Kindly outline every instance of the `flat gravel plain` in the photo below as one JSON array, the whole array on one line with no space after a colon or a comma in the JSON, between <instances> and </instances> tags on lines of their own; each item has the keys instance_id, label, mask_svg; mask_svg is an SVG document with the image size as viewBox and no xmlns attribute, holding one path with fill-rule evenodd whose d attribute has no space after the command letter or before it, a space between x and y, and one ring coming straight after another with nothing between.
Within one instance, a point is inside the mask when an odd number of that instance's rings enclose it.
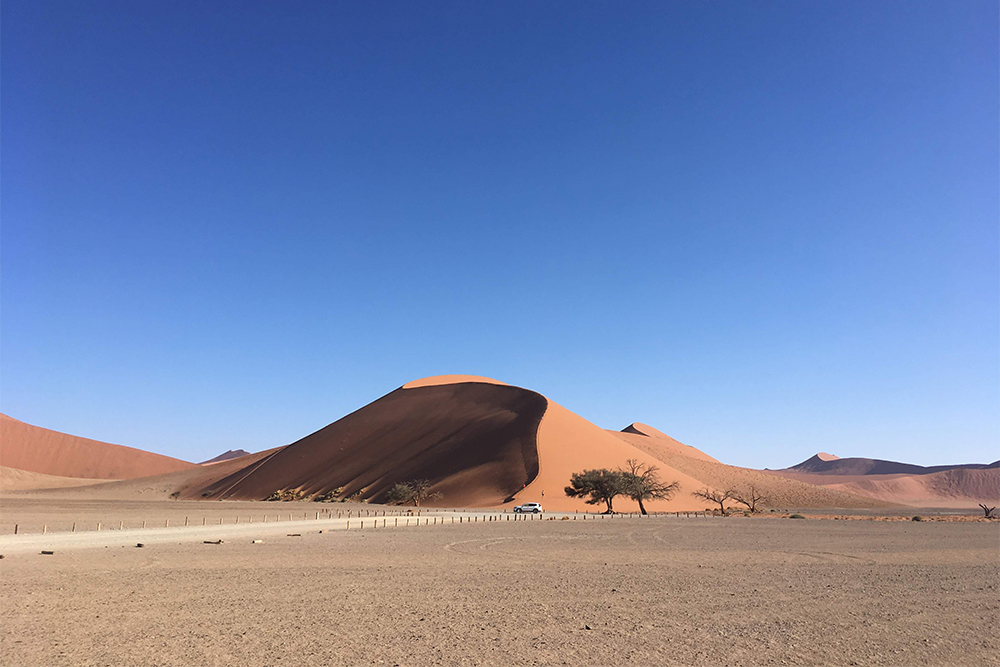
<instances>
[{"instance_id":1,"label":"flat gravel plain","mask_svg":"<svg viewBox=\"0 0 1000 667\"><path fill-rule=\"evenodd\" d=\"M1000 665L1000 524L660 517L605 521L539 521L366 531L302 532L302 537L270 536L254 545L249 537L216 545L193 543L69 550L51 556L16 554L0 560L0 664L23 667L34 665L242 665L268 667L316 665Z\"/></svg>"}]
</instances>

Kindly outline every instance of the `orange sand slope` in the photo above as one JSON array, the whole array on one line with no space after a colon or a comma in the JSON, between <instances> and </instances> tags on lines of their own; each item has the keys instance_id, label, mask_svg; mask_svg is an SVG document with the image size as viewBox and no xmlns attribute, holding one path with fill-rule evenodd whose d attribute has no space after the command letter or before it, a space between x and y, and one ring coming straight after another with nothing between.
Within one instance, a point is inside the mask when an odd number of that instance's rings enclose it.
<instances>
[{"instance_id":1,"label":"orange sand slope","mask_svg":"<svg viewBox=\"0 0 1000 667\"><path fill-rule=\"evenodd\" d=\"M635 433L608 431L616 436L653 455L671 468L698 480L702 486L718 490L734 489L745 490L752 486L766 498L761 505L767 508L864 508L882 506L896 503L857 495L843 490L828 488L774 475L768 472L723 464L693 448L698 455L692 456L689 452L664 444L661 438L639 435ZM706 509L712 504L698 499L699 508ZM697 489L691 488L682 488L682 493L686 494ZM729 502L732 507L742 507L737 502Z\"/></svg>"},{"instance_id":2,"label":"orange sand slope","mask_svg":"<svg viewBox=\"0 0 1000 667\"><path fill-rule=\"evenodd\" d=\"M23 423L6 415L0 414L0 464L6 467L49 475L74 478L115 479L133 478L170 472L191 468L194 464L169 457L132 448L83 438Z\"/></svg>"},{"instance_id":3,"label":"orange sand slope","mask_svg":"<svg viewBox=\"0 0 1000 667\"><path fill-rule=\"evenodd\" d=\"M0 471L0 492L20 491L42 489L51 489L82 486L102 483L108 480L65 477L51 475L1 466Z\"/></svg>"},{"instance_id":4,"label":"orange sand slope","mask_svg":"<svg viewBox=\"0 0 1000 667\"><path fill-rule=\"evenodd\" d=\"M684 444L650 426L639 423L634 423L619 432L609 431L609 432L657 458L664 461L663 455L680 455L711 462L719 463L716 459L693 447Z\"/></svg>"}]
</instances>

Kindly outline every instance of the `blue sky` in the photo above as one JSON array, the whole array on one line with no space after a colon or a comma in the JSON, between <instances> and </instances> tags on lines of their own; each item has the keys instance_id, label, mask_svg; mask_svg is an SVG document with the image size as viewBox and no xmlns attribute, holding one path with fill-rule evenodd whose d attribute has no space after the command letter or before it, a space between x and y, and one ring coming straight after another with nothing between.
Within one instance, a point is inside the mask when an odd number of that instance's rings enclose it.
<instances>
[{"instance_id":1,"label":"blue sky","mask_svg":"<svg viewBox=\"0 0 1000 667\"><path fill-rule=\"evenodd\" d=\"M536 390L608 429L645 421L731 464L781 468L821 451L921 463L984 462L1000 458L999 12L995 2L652 2L100 3L8 0L2 4L0 196L0 410L46 427L199 461L231 447L257 450L294 441L414 378L443 373L479 373Z\"/></svg>"}]
</instances>

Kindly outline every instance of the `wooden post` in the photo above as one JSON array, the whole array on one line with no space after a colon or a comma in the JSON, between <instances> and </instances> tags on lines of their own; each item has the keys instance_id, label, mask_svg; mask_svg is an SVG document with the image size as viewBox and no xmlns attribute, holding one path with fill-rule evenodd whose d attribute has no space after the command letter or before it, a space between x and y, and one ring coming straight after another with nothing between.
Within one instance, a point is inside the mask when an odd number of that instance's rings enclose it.
<instances>
[{"instance_id":1,"label":"wooden post","mask_svg":"<svg viewBox=\"0 0 1000 667\"><path fill-rule=\"evenodd\" d=\"M397 516L394 520L394 527L398 527L398 518Z\"/></svg>"},{"instance_id":2,"label":"wooden post","mask_svg":"<svg viewBox=\"0 0 1000 667\"><path fill-rule=\"evenodd\" d=\"M98 522L97 527L97 531L100 531L101 529L101 522Z\"/></svg>"},{"instance_id":3,"label":"wooden post","mask_svg":"<svg viewBox=\"0 0 1000 667\"><path fill-rule=\"evenodd\" d=\"M319 518L319 512L317 511L316 513L315 520L318 520Z\"/></svg>"},{"instance_id":4,"label":"wooden post","mask_svg":"<svg viewBox=\"0 0 1000 667\"><path fill-rule=\"evenodd\" d=\"M123 521L120 521L120 525L119 529L120 531L123 530Z\"/></svg>"},{"instance_id":5,"label":"wooden post","mask_svg":"<svg viewBox=\"0 0 1000 667\"><path fill-rule=\"evenodd\" d=\"M43 534L46 534L47 532L47 525L43 525Z\"/></svg>"},{"instance_id":6,"label":"wooden post","mask_svg":"<svg viewBox=\"0 0 1000 667\"><path fill-rule=\"evenodd\" d=\"M350 519L348 519L347 522L347 528L345 529L349 530L350 528Z\"/></svg>"},{"instance_id":7,"label":"wooden post","mask_svg":"<svg viewBox=\"0 0 1000 667\"><path fill-rule=\"evenodd\" d=\"M235 523L238 524L239 524L240 518L238 514L235 520Z\"/></svg>"},{"instance_id":8,"label":"wooden post","mask_svg":"<svg viewBox=\"0 0 1000 667\"><path fill-rule=\"evenodd\" d=\"M185 516L185 526L186 528L189 524L189 517Z\"/></svg>"},{"instance_id":9,"label":"wooden post","mask_svg":"<svg viewBox=\"0 0 1000 667\"><path fill-rule=\"evenodd\" d=\"M165 527L169 527L169 519L166 519L165 522Z\"/></svg>"},{"instance_id":10,"label":"wooden post","mask_svg":"<svg viewBox=\"0 0 1000 667\"><path fill-rule=\"evenodd\" d=\"M18 533L19 525L17 524L15 524L14 529L14 533L12 534L17 535Z\"/></svg>"},{"instance_id":11,"label":"wooden post","mask_svg":"<svg viewBox=\"0 0 1000 667\"><path fill-rule=\"evenodd\" d=\"M76 522L73 522L71 532L75 532L76 530Z\"/></svg>"}]
</instances>

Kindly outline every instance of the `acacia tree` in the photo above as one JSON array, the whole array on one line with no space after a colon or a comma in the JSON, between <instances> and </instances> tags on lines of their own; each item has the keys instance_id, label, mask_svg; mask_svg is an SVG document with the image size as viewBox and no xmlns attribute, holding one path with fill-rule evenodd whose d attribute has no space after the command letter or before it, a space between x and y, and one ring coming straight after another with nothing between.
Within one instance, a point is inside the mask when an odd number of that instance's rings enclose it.
<instances>
[{"instance_id":1,"label":"acacia tree","mask_svg":"<svg viewBox=\"0 0 1000 667\"><path fill-rule=\"evenodd\" d=\"M624 494L638 503L642 515L648 514L642 501L658 499L669 500L679 488L679 482L675 481L668 484L661 482L658 475L659 468L654 465L640 463L637 459L628 459L625 468L618 471L623 477Z\"/></svg>"},{"instance_id":2,"label":"acacia tree","mask_svg":"<svg viewBox=\"0 0 1000 667\"><path fill-rule=\"evenodd\" d=\"M730 489L723 491L715 491L707 488L698 491L692 492L693 496L715 503L719 504L721 513L726 517L725 501L734 498L734 492Z\"/></svg>"},{"instance_id":3,"label":"acacia tree","mask_svg":"<svg viewBox=\"0 0 1000 667\"><path fill-rule=\"evenodd\" d=\"M586 504L594 505L604 502L607 508L605 513L609 514L613 513L613 498L626 492L623 473L606 469L592 469L572 474L569 486L563 489L568 497L586 497Z\"/></svg>"},{"instance_id":4,"label":"acacia tree","mask_svg":"<svg viewBox=\"0 0 1000 667\"><path fill-rule=\"evenodd\" d=\"M758 512L758 505L767 501L767 499L759 489L753 484L744 488L736 490L732 492L732 499L741 504L745 505L752 514Z\"/></svg>"},{"instance_id":5,"label":"acacia tree","mask_svg":"<svg viewBox=\"0 0 1000 667\"><path fill-rule=\"evenodd\" d=\"M432 485L430 481L426 479L419 479L408 482L395 484L387 493L386 499L389 504L403 505L411 502L416 506L420 506L420 503L431 498L441 498L441 493L431 493L430 489Z\"/></svg>"}]
</instances>

